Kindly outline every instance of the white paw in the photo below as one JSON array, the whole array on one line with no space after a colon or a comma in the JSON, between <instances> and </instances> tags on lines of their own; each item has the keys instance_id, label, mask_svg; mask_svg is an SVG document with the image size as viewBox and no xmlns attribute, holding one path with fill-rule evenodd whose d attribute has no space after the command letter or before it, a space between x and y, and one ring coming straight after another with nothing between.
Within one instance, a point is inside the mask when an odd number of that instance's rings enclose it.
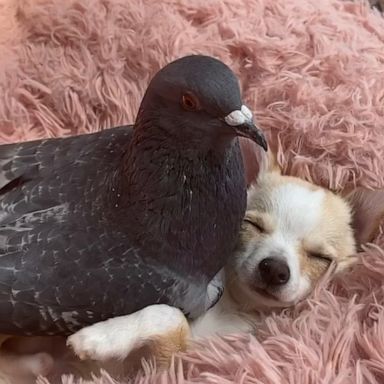
<instances>
[{"instance_id":1,"label":"white paw","mask_svg":"<svg viewBox=\"0 0 384 384\"><path fill-rule=\"evenodd\" d=\"M145 344L160 335L164 335L184 324L186 320L183 314L178 309L165 305L153 305L129 315L112 318L106 321L95 324L80 330L67 339L67 344L81 360L88 360L104 361L114 359L124 359L135 349Z\"/></svg>"},{"instance_id":2,"label":"white paw","mask_svg":"<svg viewBox=\"0 0 384 384\"><path fill-rule=\"evenodd\" d=\"M97 323L97 324L84 328L67 338L67 344L81 360L88 360L86 359L102 361L115 357L113 346L107 332L103 332L103 323Z\"/></svg>"}]
</instances>

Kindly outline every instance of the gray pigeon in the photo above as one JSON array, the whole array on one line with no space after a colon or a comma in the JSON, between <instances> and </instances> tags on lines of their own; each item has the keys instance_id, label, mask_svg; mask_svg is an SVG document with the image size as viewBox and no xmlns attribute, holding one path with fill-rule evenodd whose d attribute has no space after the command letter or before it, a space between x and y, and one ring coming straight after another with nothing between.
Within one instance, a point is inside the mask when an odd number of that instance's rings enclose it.
<instances>
[{"instance_id":1,"label":"gray pigeon","mask_svg":"<svg viewBox=\"0 0 384 384\"><path fill-rule=\"evenodd\" d=\"M154 76L144 96L134 125L119 127L81 136L43 140L0 146L0 334L37 335L70 334L85 326L116 316L132 313L152 304L163 303L178 307L193 319L215 303L222 290L219 272L233 250L246 208L246 186L238 136L248 137L267 150L267 144L261 131L254 125L251 112L242 102L237 78L225 64L211 57L192 55L177 60L167 65Z\"/></svg>"}]
</instances>

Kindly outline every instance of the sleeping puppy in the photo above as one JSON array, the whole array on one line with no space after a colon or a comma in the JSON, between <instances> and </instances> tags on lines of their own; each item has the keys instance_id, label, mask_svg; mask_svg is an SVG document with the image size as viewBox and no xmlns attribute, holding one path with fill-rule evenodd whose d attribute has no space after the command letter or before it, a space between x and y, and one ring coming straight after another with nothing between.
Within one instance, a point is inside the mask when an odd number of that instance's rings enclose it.
<instances>
[{"instance_id":1,"label":"sleeping puppy","mask_svg":"<svg viewBox=\"0 0 384 384\"><path fill-rule=\"evenodd\" d=\"M55 374L59 373L58 366L67 365L60 373L76 371L85 376L102 368L117 377L126 373L129 368L139 365L141 356L154 358L157 364L166 367L174 353L186 349L190 341L208 336L244 332L257 332L257 325L261 318L260 312L267 314L276 309L290 307L307 297L326 273L340 273L355 263L359 246L372 240L375 236L384 213L384 191L372 191L357 189L345 194L335 194L330 191L295 177L283 176L272 154L263 160L257 180L249 190L247 210L234 256L224 270L226 285L225 294L205 315L190 323L178 309L164 305L153 305L131 315L118 317L84 328L68 338L67 344L80 359L76 359L68 353L58 354L47 347L43 349L36 348L44 344L40 338L33 349L26 350L22 342L16 345L19 356L13 355L13 363L19 359L34 359L35 365L43 359ZM64 340L55 340L55 348L66 346ZM53 354L55 362L46 360ZM24 355L32 352L36 355Z\"/></svg>"},{"instance_id":2,"label":"sleeping puppy","mask_svg":"<svg viewBox=\"0 0 384 384\"><path fill-rule=\"evenodd\" d=\"M174 352L185 349L190 340L220 334L257 331L258 311L266 313L277 308L290 307L307 297L332 265L332 273L340 273L355 263L359 246L372 240L375 236L384 213L384 191L370 191L359 188L343 195L337 195L330 191L295 177L283 176L273 156L269 155L265 160L256 182L249 190L248 206L236 252L224 271L226 284L225 294L214 307L196 321L189 323L178 309L162 305L151 306L131 315L114 318L83 329L68 338L68 344L81 359L90 359L102 362L112 359L125 359L133 350L149 344L152 355L159 364L167 364Z\"/></svg>"}]
</instances>

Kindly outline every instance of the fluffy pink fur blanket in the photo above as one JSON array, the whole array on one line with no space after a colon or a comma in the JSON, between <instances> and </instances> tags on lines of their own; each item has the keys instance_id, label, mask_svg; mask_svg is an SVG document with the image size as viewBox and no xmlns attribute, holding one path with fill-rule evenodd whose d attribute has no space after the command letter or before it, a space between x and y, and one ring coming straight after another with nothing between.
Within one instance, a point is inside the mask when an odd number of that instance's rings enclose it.
<instances>
[{"instance_id":1,"label":"fluffy pink fur blanket","mask_svg":"<svg viewBox=\"0 0 384 384\"><path fill-rule=\"evenodd\" d=\"M197 0L130 1L123 0L1 0L0 8L0 143L89 132L133 121L143 92L151 75L164 64L177 57L194 52L207 53L221 58L239 74L247 103L253 108L259 122L279 150L278 157L285 171L334 189L358 184L370 187L384 186L384 19L364 3L336 0ZM362 255L361 262L350 275L341 278L327 288L320 288L312 298L291 311L268 318L256 337L238 336L210 341L189 352L167 372L161 373L149 368L147 374L132 379L131 383L241 383L245 384L308 383L384 383L384 258L384 235ZM107 377L96 383L112 383Z\"/></svg>"}]
</instances>

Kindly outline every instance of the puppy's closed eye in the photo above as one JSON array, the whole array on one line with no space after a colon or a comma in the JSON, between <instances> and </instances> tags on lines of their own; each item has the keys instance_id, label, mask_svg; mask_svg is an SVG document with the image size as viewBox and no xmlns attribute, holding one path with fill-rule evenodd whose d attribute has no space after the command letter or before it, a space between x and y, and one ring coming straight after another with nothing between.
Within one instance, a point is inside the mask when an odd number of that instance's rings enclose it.
<instances>
[{"instance_id":1,"label":"puppy's closed eye","mask_svg":"<svg viewBox=\"0 0 384 384\"><path fill-rule=\"evenodd\" d=\"M308 256L313 259L315 259L322 262L328 264L326 265L330 265L332 263L332 259L331 256L328 255L320 252L308 252Z\"/></svg>"},{"instance_id":2,"label":"puppy's closed eye","mask_svg":"<svg viewBox=\"0 0 384 384\"><path fill-rule=\"evenodd\" d=\"M262 221L262 220L255 218L251 218L245 217L244 220L245 223L249 224L260 233L265 233L266 231L264 224Z\"/></svg>"}]
</instances>

